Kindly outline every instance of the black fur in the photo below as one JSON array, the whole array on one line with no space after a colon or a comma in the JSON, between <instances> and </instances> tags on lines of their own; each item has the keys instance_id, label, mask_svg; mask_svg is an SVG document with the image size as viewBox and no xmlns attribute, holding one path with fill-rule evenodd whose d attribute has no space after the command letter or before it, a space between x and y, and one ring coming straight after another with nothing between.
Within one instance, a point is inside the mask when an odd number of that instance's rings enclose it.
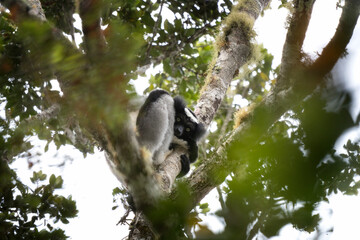
<instances>
[{"instance_id":1,"label":"black fur","mask_svg":"<svg viewBox=\"0 0 360 240\"><path fill-rule=\"evenodd\" d=\"M178 177L184 176L189 172L190 168L190 163L195 162L198 157L198 150L197 141L203 136L206 131L202 123L198 123L193 121L185 112L186 104L184 100L178 96L174 98L175 115L174 132L175 137L184 141L186 145L182 147L188 148L188 155L181 155L181 162L182 168L180 173ZM189 109L188 109L192 115L196 118L195 114ZM180 144L175 142L173 140L173 144Z\"/></svg>"}]
</instances>

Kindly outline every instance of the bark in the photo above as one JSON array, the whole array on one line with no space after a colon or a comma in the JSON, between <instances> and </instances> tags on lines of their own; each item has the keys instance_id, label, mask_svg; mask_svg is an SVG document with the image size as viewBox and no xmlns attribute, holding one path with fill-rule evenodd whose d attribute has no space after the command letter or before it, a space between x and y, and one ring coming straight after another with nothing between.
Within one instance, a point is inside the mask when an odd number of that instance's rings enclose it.
<instances>
[{"instance_id":1,"label":"bark","mask_svg":"<svg viewBox=\"0 0 360 240\"><path fill-rule=\"evenodd\" d=\"M285 63L281 65L279 76L280 75L276 83L276 89L286 89L290 87L290 79L292 79L292 74L296 74L293 70L297 68L302 65L302 47L311 16L312 10L315 0L297 0L295 3L295 11L291 19L288 30L282 53L282 58L281 63Z\"/></svg>"},{"instance_id":2,"label":"bark","mask_svg":"<svg viewBox=\"0 0 360 240\"><path fill-rule=\"evenodd\" d=\"M224 39L220 39L222 45L215 60L215 63L207 77L208 80L202 91L200 98L196 106L194 111L200 120L208 127L211 122L221 103L232 80L238 72L239 68L245 64L249 59L252 49L250 41L251 37L249 32L243 29L246 28L256 20L264 8L269 4L270 0L259 1L256 0L252 1L241 1L238 5L233 7L232 14L237 15L243 14L247 17L247 21L242 24L237 23L237 27L233 27L234 22L228 22L226 27L229 31L223 30L222 34Z\"/></svg>"}]
</instances>

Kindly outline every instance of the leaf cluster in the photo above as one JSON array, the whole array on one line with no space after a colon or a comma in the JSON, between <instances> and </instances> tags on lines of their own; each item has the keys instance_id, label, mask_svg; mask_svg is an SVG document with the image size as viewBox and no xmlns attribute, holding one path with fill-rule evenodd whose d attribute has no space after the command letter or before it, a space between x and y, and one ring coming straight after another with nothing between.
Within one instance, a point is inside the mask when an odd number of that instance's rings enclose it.
<instances>
[{"instance_id":1,"label":"leaf cluster","mask_svg":"<svg viewBox=\"0 0 360 240\"><path fill-rule=\"evenodd\" d=\"M0 235L5 239L66 239L67 237L62 229L55 228L53 224L59 221L65 224L69 223L69 218L74 218L77 214L76 204L71 197L66 198L62 196L55 194L56 189L62 188L63 181L60 176L51 175L48 184L43 183L47 179L47 175L41 172L34 172L31 181L38 186L33 190L19 181L15 172L11 170L5 161L1 160L0 165Z\"/></svg>"}]
</instances>

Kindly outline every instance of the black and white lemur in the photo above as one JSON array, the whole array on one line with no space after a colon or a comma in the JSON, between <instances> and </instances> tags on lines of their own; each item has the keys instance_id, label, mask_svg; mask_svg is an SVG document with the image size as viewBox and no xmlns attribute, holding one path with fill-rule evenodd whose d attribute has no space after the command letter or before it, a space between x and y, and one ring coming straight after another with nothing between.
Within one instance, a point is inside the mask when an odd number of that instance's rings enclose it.
<instances>
[{"instance_id":1,"label":"black and white lemur","mask_svg":"<svg viewBox=\"0 0 360 240\"><path fill-rule=\"evenodd\" d=\"M189 172L191 163L195 162L198 156L198 150L197 141L203 136L206 131L204 125L198 121L195 115L186 105L185 101L179 96L172 98L167 91L160 89L156 89L151 92L145 102L140 109L136 121L137 138L140 145L148 150L152 155L152 161L155 166L160 165L165 159L170 150L178 145L179 145L187 149L187 154L181 155L181 171L178 177L183 176Z\"/></svg>"}]
</instances>

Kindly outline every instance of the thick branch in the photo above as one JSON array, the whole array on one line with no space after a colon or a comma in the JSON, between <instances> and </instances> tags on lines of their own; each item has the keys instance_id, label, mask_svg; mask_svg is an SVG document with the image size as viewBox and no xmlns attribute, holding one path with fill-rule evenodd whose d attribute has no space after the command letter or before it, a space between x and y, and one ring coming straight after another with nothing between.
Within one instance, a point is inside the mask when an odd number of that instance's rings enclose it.
<instances>
[{"instance_id":1,"label":"thick branch","mask_svg":"<svg viewBox=\"0 0 360 240\"><path fill-rule=\"evenodd\" d=\"M176 147L160 166L157 172L158 172L161 177L162 181L162 190L166 192L170 192L171 189L176 178L180 172L181 170L181 165L179 156L182 154L186 154L187 150L180 147Z\"/></svg>"},{"instance_id":2,"label":"thick branch","mask_svg":"<svg viewBox=\"0 0 360 240\"><path fill-rule=\"evenodd\" d=\"M238 70L250 57L251 49L250 39L252 35L250 30L254 21L259 15L264 7L268 4L270 0L264 1L255 1L248 1L233 7L233 11L230 16L224 28L228 28L230 30L224 32L223 46L219 51L218 57L212 70L208 77L210 79L205 86L198 104L195 111L199 118L207 127L212 120L233 78L236 74ZM181 169L179 164L180 160L180 152L176 152L166 159L161 169L162 180L166 186L171 186ZM164 172L165 166L175 166L170 172L168 167Z\"/></svg>"},{"instance_id":3,"label":"thick branch","mask_svg":"<svg viewBox=\"0 0 360 240\"><path fill-rule=\"evenodd\" d=\"M210 124L223 99L230 84L241 66L245 64L249 59L251 52L251 46L250 42L251 34L251 30L244 30L247 29L251 29L253 23L270 0L264 1L255 1L247 1L234 6L232 11L228 18L227 26L224 26L223 39L220 39L221 43L217 43L221 45L214 64L207 78L207 82L203 89L199 100L195 108L195 112L201 121L207 126Z\"/></svg>"},{"instance_id":4,"label":"thick branch","mask_svg":"<svg viewBox=\"0 0 360 240\"><path fill-rule=\"evenodd\" d=\"M98 54L102 53L106 45L104 36L101 28L100 19L100 12L102 1L100 0L82 0L80 4L79 12L82 20L82 27L84 35L84 41L86 48L87 53L94 59L98 58Z\"/></svg>"},{"instance_id":5,"label":"thick branch","mask_svg":"<svg viewBox=\"0 0 360 240\"><path fill-rule=\"evenodd\" d=\"M282 65L280 71L280 76L277 81L276 87L284 89L289 87L289 74L294 68L298 68L301 64L302 53L301 51L310 20L313 7L315 0L297 0L295 4L295 11L292 16L283 49L282 56Z\"/></svg>"}]
</instances>

